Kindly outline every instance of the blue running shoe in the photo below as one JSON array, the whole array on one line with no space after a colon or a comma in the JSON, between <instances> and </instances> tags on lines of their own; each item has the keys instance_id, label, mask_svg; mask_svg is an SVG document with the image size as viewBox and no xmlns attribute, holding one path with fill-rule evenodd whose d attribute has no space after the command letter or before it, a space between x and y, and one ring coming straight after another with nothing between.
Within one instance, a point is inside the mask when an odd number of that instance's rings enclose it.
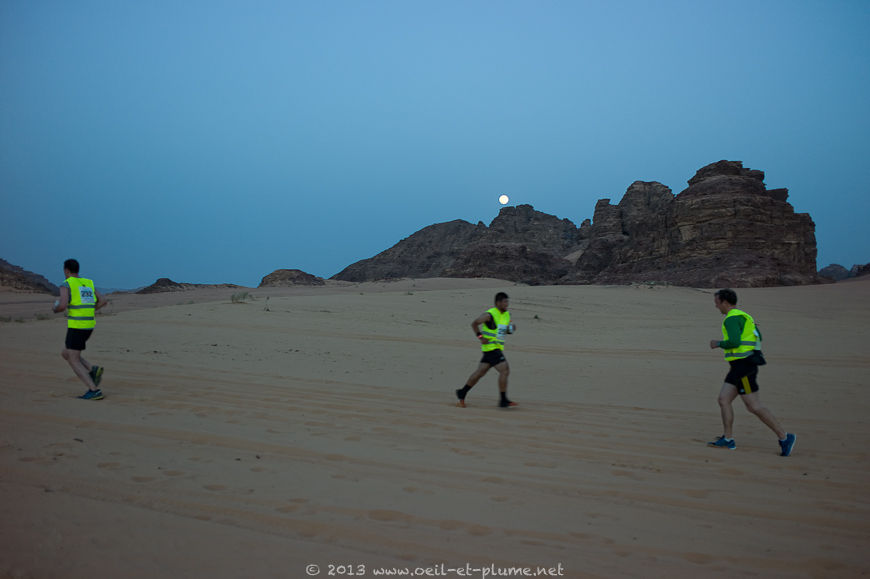
<instances>
[{"instance_id":1,"label":"blue running shoe","mask_svg":"<svg viewBox=\"0 0 870 579\"><path fill-rule=\"evenodd\" d=\"M89 390L84 394L78 397L81 399L88 400L100 400L104 398L103 394L101 390Z\"/></svg>"},{"instance_id":2,"label":"blue running shoe","mask_svg":"<svg viewBox=\"0 0 870 579\"><path fill-rule=\"evenodd\" d=\"M781 449L781 456L785 457L789 456L794 446L796 440L796 436L788 432L785 440L780 440L779 442Z\"/></svg>"},{"instance_id":3,"label":"blue running shoe","mask_svg":"<svg viewBox=\"0 0 870 579\"><path fill-rule=\"evenodd\" d=\"M723 435L718 438L714 441L708 442L707 445L713 447L722 448L726 448L732 450L736 449L736 441L733 439L728 440Z\"/></svg>"}]
</instances>

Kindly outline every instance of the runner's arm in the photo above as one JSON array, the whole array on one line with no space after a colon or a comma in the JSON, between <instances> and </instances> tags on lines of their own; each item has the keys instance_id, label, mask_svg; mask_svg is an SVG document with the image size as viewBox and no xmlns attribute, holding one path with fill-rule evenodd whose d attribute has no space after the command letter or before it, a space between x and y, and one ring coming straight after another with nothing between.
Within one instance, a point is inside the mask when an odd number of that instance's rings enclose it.
<instances>
[{"instance_id":1,"label":"runner's arm","mask_svg":"<svg viewBox=\"0 0 870 579\"><path fill-rule=\"evenodd\" d=\"M482 343L488 343L488 340L482 336L480 329L480 325L490 321L492 321L492 316L487 312L485 312L479 316L479 317L472 321L471 326L475 334Z\"/></svg>"},{"instance_id":2,"label":"runner's arm","mask_svg":"<svg viewBox=\"0 0 870 579\"><path fill-rule=\"evenodd\" d=\"M106 300L104 296L99 292L95 290L95 291L97 298L97 302L95 305L95 311L96 311L108 304L108 300Z\"/></svg>"},{"instance_id":3,"label":"runner's arm","mask_svg":"<svg viewBox=\"0 0 870 579\"><path fill-rule=\"evenodd\" d=\"M723 340L718 342L719 347L726 349L731 349L739 347L741 344L741 338L746 320L743 316L734 315L728 318L724 322L725 329L728 337L727 340Z\"/></svg>"},{"instance_id":4,"label":"runner's arm","mask_svg":"<svg viewBox=\"0 0 870 579\"><path fill-rule=\"evenodd\" d=\"M66 310L69 303L69 288L65 286L60 286L60 296L56 303L51 310L55 313L59 313Z\"/></svg>"}]
</instances>

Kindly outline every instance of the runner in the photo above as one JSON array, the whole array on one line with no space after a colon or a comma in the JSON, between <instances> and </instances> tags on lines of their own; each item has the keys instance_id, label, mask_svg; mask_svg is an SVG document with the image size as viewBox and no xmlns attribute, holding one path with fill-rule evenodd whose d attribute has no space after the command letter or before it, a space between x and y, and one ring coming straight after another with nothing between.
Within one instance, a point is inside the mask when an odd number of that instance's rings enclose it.
<instances>
[{"instance_id":1,"label":"runner","mask_svg":"<svg viewBox=\"0 0 870 579\"><path fill-rule=\"evenodd\" d=\"M506 396L510 368L504 354L505 335L511 333L515 330L515 325L510 321L509 302L508 294L500 292L495 295L495 307L489 309L474 320L471 324L472 329L480 342L483 355L478 367L469 377L465 385L461 388L456 390L458 401L457 406L465 407L465 398L472 387L493 367L498 371L498 383L500 395L499 406L505 408L518 405Z\"/></svg>"},{"instance_id":2,"label":"runner","mask_svg":"<svg viewBox=\"0 0 870 579\"><path fill-rule=\"evenodd\" d=\"M85 360L81 355L95 327L95 312L108 303L101 294L95 289L93 281L79 276L80 265L76 259L69 259L64 262L65 281L60 288L60 298L55 303L52 309L56 314L67 310L68 327L65 346L62 356L68 363L75 373L88 389L80 398L87 400L100 400L104 397L99 385L104 369Z\"/></svg>"},{"instance_id":3,"label":"runner","mask_svg":"<svg viewBox=\"0 0 870 579\"><path fill-rule=\"evenodd\" d=\"M794 446L796 438L794 434L788 433L784 430L771 412L761 404L757 380L758 366L765 363L761 353L761 333L751 315L736 308L737 296L733 290L723 289L714 293L714 305L725 316L722 326L723 340L710 340L710 349L720 348L724 349L726 361L730 363L730 369L726 377L718 398L724 430L723 435L707 444L714 447L736 449L736 443L732 436L732 429L734 417L732 403L739 394L749 412L754 414L778 436L782 456L789 456Z\"/></svg>"}]
</instances>

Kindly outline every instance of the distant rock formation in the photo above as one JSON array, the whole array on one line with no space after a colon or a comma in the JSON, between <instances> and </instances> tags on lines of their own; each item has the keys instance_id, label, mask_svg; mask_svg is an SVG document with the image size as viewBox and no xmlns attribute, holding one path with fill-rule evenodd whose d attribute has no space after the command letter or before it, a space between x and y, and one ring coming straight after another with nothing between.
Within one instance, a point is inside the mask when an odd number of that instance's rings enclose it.
<instances>
[{"instance_id":1,"label":"distant rock formation","mask_svg":"<svg viewBox=\"0 0 870 579\"><path fill-rule=\"evenodd\" d=\"M850 277L850 271L840 264L832 264L821 269L818 273L820 277L836 281L840 281Z\"/></svg>"},{"instance_id":2,"label":"distant rock formation","mask_svg":"<svg viewBox=\"0 0 870 579\"><path fill-rule=\"evenodd\" d=\"M530 204L504 208L488 227L459 220L428 226L378 255L349 266L332 278L355 282L405 277L493 277L532 284L573 284L655 282L701 287L749 287L817 283L814 223L808 214L796 213L787 201L788 189L766 190L763 171L745 169L740 161L721 161L702 167L688 183L689 187L676 196L660 182L634 182L616 206L607 199L597 201L592 222L586 219L579 228L569 220L538 212Z\"/></svg>"},{"instance_id":3,"label":"distant rock formation","mask_svg":"<svg viewBox=\"0 0 870 579\"><path fill-rule=\"evenodd\" d=\"M719 161L701 169L688 181L689 187L674 198L669 188L657 183L634 182L617 206L610 205L608 200L599 201L594 214L589 246L579 258L575 272L567 280L583 283L625 283L635 281L658 281L688 286L707 287L739 286L750 287L807 284L817 282L814 224L808 214L796 214L787 200L788 189L766 190L763 171L745 169L738 161Z\"/></svg>"},{"instance_id":4,"label":"distant rock formation","mask_svg":"<svg viewBox=\"0 0 870 579\"><path fill-rule=\"evenodd\" d=\"M830 280L839 281L861 276L870 275L870 263L863 265L855 265L849 270L839 264L832 264L824 268L819 271L819 276Z\"/></svg>"},{"instance_id":5,"label":"distant rock formation","mask_svg":"<svg viewBox=\"0 0 870 579\"><path fill-rule=\"evenodd\" d=\"M331 279L357 282L408 277L493 277L531 283L548 283L567 274L572 264L561 257L578 246L580 233L573 223L535 210L529 205L503 208L488 228L482 222L475 225L459 220L428 226L389 249L369 259L360 261L346 268Z\"/></svg>"},{"instance_id":6,"label":"distant rock formation","mask_svg":"<svg viewBox=\"0 0 870 579\"><path fill-rule=\"evenodd\" d=\"M41 275L25 270L19 266L13 265L0 258L0 288L4 289L24 292L41 293L45 293L55 295L59 295L59 288Z\"/></svg>"},{"instance_id":7,"label":"distant rock formation","mask_svg":"<svg viewBox=\"0 0 870 579\"><path fill-rule=\"evenodd\" d=\"M243 287L235 284L198 284L182 283L176 282L168 278L159 278L154 284L139 290L134 293L139 294L148 294L170 292L177 292L195 289L212 288L216 288L221 289L225 288L229 289Z\"/></svg>"},{"instance_id":8,"label":"distant rock formation","mask_svg":"<svg viewBox=\"0 0 870 579\"><path fill-rule=\"evenodd\" d=\"M282 287L303 285L304 286L317 286L324 285L325 281L321 278L297 269L279 269L262 278L260 285L257 287Z\"/></svg>"}]
</instances>

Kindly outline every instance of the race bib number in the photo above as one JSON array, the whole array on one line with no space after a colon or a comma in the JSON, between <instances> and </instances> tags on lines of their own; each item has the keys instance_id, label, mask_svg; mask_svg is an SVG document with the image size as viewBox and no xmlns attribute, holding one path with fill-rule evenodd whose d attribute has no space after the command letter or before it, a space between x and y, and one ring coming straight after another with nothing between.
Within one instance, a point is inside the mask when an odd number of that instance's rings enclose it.
<instances>
[{"instance_id":1,"label":"race bib number","mask_svg":"<svg viewBox=\"0 0 870 579\"><path fill-rule=\"evenodd\" d=\"M82 304L88 304L88 305L96 303L96 299L94 291L89 287L83 286L78 287L80 299Z\"/></svg>"}]
</instances>

